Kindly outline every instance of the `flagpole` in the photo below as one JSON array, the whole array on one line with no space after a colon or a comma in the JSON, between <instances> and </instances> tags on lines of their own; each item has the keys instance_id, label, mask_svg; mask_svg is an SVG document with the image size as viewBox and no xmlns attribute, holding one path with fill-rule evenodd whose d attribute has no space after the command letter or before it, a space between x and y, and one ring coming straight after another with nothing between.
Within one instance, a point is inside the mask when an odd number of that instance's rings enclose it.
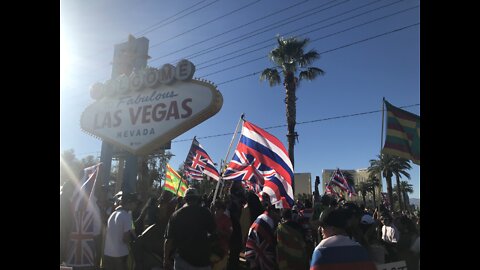
<instances>
[{"instance_id":1,"label":"flagpole","mask_svg":"<svg viewBox=\"0 0 480 270\"><path fill-rule=\"evenodd\" d=\"M340 169L339 171L341 176L346 182L348 191L347 189L347 193L351 199L351 195L352 193L350 187L350 185L344 175L342 171Z\"/></svg>"},{"instance_id":2,"label":"flagpole","mask_svg":"<svg viewBox=\"0 0 480 270\"><path fill-rule=\"evenodd\" d=\"M88 199L91 200L92 194L96 197L95 192L97 192L98 187L98 183L97 181L100 168L100 167L102 164L102 162L99 162L99 163L94 166L96 166L95 171L95 177L94 182L91 193L90 194ZM108 187L108 182L107 185Z\"/></svg>"},{"instance_id":3,"label":"flagpole","mask_svg":"<svg viewBox=\"0 0 480 270\"><path fill-rule=\"evenodd\" d=\"M384 124L384 109L385 99L383 96L382 105L382 116L381 133L381 140L380 155L383 147L383 140Z\"/></svg>"},{"instance_id":4,"label":"flagpole","mask_svg":"<svg viewBox=\"0 0 480 270\"><path fill-rule=\"evenodd\" d=\"M178 185L176 192L177 198L179 196L178 193L179 190L182 183L183 183L183 179L181 175L179 173L178 175L180 176L179 179L180 177Z\"/></svg>"},{"instance_id":5,"label":"flagpole","mask_svg":"<svg viewBox=\"0 0 480 270\"><path fill-rule=\"evenodd\" d=\"M382 102L382 116L381 133L381 142L380 153L379 157L381 158L383 145L383 141L384 123L384 115L385 101L385 97L383 97ZM379 176L380 183L382 186L382 172L380 169ZM381 192L383 191L383 187L380 191ZM375 188L374 186L373 188Z\"/></svg>"},{"instance_id":6,"label":"flagpole","mask_svg":"<svg viewBox=\"0 0 480 270\"><path fill-rule=\"evenodd\" d=\"M222 196L225 185L224 181L221 182L221 186L218 196L220 197ZM224 166L225 161L223 160L221 160L220 163L220 172Z\"/></svg>"},{"instance_id":7,"label":"flagpole","mask_svg":"<svg viewBox=\"0 0 480 270\"><path fill-rule=\"evenodd\" d=\"M238 122L234 133L229 146L226 156L224 160L226 161L228 157L233 144L233 142L235 138L238 131L238 129L240 125L240 123L244 121L244 117L245 115L246 114L242 113L240 118ZM218 191L219 187L221 181L223 181L223 175L224 171L221 171L220 177L218 182L217 183L212 202L212 205L214 205ZM219 169L222 170L222 167Z\"/></svg>"},{"instance_id":8,"label":"flagpole","mask_svg":"<svg viewBox=\"0 0 480 270\"><path fill-rule=\"evenodd\" d=\"M330 185L328 184L330 184L334 174L336 170L333 172L332 173L328 182L325 186L324 195L326 194L326 187ZM338 170L338 167L337 168Z\"/></svg>"}]
</instances>

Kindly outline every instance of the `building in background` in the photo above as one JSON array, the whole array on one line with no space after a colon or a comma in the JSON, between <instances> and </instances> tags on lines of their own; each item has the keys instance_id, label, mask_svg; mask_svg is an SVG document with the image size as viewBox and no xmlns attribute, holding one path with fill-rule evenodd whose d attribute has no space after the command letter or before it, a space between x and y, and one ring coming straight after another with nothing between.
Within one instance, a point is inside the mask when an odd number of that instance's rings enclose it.
<instances>
[{"instance_id":1,"label":"building in background","mask_svg":"<svg viewBox=\"0 0 480 270\"><path fill-rule=\"evenodd\" d=\"M309 195L309 199L311 197L313 192L312 189L312 184L311 173L294 173L294 198L298 198L298 195L303 194Z\"/></svg>"},{"instance_id":2,"label":"building in background","mask_svg":"<svg viewBox=\"0 0 480 270\"><path fill-rule=\"evenodd\" d=\"M351 175L353 179L357 196L349 197L345 192L344 195L346 200L353 201L358 201L359 203L363 203L361 194L358 192L357 187L361 182L367 182L369 175L367 168L363 169L346 169L348 170L341 169L342 173L346 173ZM332 175L337 169L322 169L322 188L321 195L325 194L325 188L327 183L329 182ZM375 189L375 195L377 206L380 201L380 193L382 190L382 184L380 180L380 186ZM367 206L373 206L373 195L369 192L366 197L366 202ZM340 191L340 189L336 187L336 191Z\"/></svg>"}]
</instances>

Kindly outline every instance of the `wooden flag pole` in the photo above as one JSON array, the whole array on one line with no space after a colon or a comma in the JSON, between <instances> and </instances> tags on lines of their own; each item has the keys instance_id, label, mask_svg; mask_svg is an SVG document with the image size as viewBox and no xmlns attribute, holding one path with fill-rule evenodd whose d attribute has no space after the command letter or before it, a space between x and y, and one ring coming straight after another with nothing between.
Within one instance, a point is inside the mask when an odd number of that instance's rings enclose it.
<instances>
[{"instance_id":1,"label":"wooden flag pole","mask_svg":"<svg viewBox=\"0 0 480 270\"><path fill-rule=\"evenodd\" d=\"M383 140L384 124L384 109L385 99L383 96L382 105L382 117L381 134L381 141L380 154L381 154L383 146Z\"/></svg>"},{"instance_id":2,"label":"wooden flag pole","mask_svg":"<svg viewBox=\"0 0 480 270\"><path fill-rule=\"evenodd\" d=\"M219 192L218 196L221 197L223 193L225 187L225 183L223 180L221 183L221 187L219 188ZM220 171L221 171L225 164L225 162L226 161L222 160L220 162Z\"/></svg>"},{"instance_id":3,"label":"wooden flag pole","mask_svg":"<svg viewBox=\"0 0 480 270\"><path fill-rule=\"evenodd\" d=\"M240 125L240 123L243 123L244 119L244 114L243 112L238 122L234 133L229 146L226 156L224 160L226 161L228 157L233 144L233 142L235 138L238 131L238 129ZM222 182L223 180L223 175L224 171L221 171L221 172L220 177L217 183L212 202L212 206L214 205L217 195L221 180ZM221 170L222 170L222 165L220 169Z\"/></svg>"},{"instance_id":4,"label":"wooden flag pole","mask_svg":"<svg viewBox=\"0 0 480 270\"><path fill-rule=\"evenodd\" d=\"M178 173L179 177L180 175L179 182L176 192L177 198L179 196L178 193L179 190L183 182L183 179L181 175L179 174Z\"/></svg>"},{"instance_id":5,"label":"wooden flag pole","mask_svg":"<svg viewBox=\"0 0 480 270\"><path fill-rule=\"evenodd\" d=\"M381 159L382 155L383 141L384 123L384 115L385 101L385 97L383 97L382 102L382 116L381 133L381 141L380 154L379 156ZM380 171L378 176L380 181L381 186L382 184L382 171ZM383 189L383 187L381 191L380 189L380 193L381 193Z\"/></svg>"}]
</instances>

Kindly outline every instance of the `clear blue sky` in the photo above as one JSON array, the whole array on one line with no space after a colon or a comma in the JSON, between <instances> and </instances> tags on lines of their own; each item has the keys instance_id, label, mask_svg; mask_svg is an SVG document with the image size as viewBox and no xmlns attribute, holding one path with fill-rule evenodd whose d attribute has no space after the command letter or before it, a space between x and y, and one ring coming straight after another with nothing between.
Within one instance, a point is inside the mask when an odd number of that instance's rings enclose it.
<instances>
[{"instance_id":1,"label":"clear blue sky","mask_svg":"<svg viewBox=\"0 0 480 270\"><path fill-rule=\"evenodd\" d=\"M420 116L420 18L419 0L392 1L260 0L241 1L221 0L163 0L114 0L92 1L61 0L61 46L60 153L73 148L78 158L100 155L101 141L80 130L80 114L93 101L89 94L90 86L96 82L103 82L110 78L114 44L126 42L129 34L150 39L149 54L152 58L148 65L154 67L169 63L175 65L180 58L187 58L198 67L194 77L206 79L215 83L225 99L223 107L217 114L173 140L171 151L175 155L170 162L175 169L185 160L192 139L195 135L216 163L224 159L232 136L203 137L233 132L241 114L246 113L246 119L259 126L265 128L286 124L283 86L269 87L267 82L259 82L259 75L246 76L272 66L267 57L268 52L275 47L275 35L307 37L312 40L306 49L314 49L322 55L313 65L324 70L326 74L311 82L302 81L297 93L297 130L300 142L295 146L295 172L311 172L313 178L327 168L354 169L369 167L369 159L375 159L380 150L381 130L381 112L366 113L381 110L382 96L397 107L413 105L404 109ZM420 166L412 164L411 174L415 192L410 197L420 198ZM240 37L250 37L196 57L192 54ZM287 147L286 125L266 130L279 138ZM155 24L160 27L144 35L146 29ZM185 47L189 47L182 51L164 56ZM342 118L334 117L361 114ZM230 60L225 59L240 55ZM191 44L204 41L197 45Z\"/></svg>"}]
</instances>

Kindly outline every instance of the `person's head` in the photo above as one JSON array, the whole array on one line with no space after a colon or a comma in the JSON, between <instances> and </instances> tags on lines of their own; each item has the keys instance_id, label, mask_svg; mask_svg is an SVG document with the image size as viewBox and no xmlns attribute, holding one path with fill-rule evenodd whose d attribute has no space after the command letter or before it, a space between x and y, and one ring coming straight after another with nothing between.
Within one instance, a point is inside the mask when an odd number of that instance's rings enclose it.
<instances>
[{"instance_id":1,"label":"person's head","mask_svg":"<svg viewBox=\"0 0 480 270\"><path fill-rule=\"evenodd\" d=\"M275 207L277 206L274 204L269 204L266 210L268 212L268 216L272 218L275 224L278 224L279 220L280 222L281 216L280 209Z\"/></svg>"},{"instance_id":2,"label":"person's head","mask_svg":"<svg viewBox=\"0 0 480 270\"><path fill-rule=\"evenodd\" d=\"M293 213L292 209L282 209L282 219L285 221L289 221L293 220Z\"/></svg>"},{"instance_id":3,"label":"person's head","mask_svg":"<svg viewBox=\"0 0 480 270\"><path fill-rule=\"evenodd\" d=\"M380 217L380 221L381 221L383 225L387 225L388 226L392 224L392 220L393 220L391 216L387 213L382 213L382 215Z\"/></svg>"},{"instance_id":4,"label":"person's head","mask_svg":"<svg viewBox=\"0 0 480 270\"><path fill-rule=\"evenodd\" d=\"M321 196L320 201L321 205L328 206L330 205L331 197L329 195L325 194L326 195Z\"/></svg>"},{"instance_id":5,"label":"person's head","mask_svg":"<svg viewBox=\"0 0 480 270\"><path fill-rule=\"evenodd\" d=\"M233 182L230 188L230 199L237 202L241 205L245 204L246 200L245 190L243 186L242 185L241 181L233 181Z\"/></svg>"},{"instance_id":6,"label":"person's head","mask_svg":"<svg viewBox=\"0 0 480 270\"><path fill-rule=\"evenodd\" d=\"M185 193L185 195L184 199L188 205L200 204L201 200L200 194L196 188L188 188Z\"/></svg>"},{"instance_id":7,"label":"person's head","mask_svg":"<svg viewBox=\"0 0 480 270\"><path fill-rule=\"evenodd\" d=\"M335 209L330 208L323 211L320 216L319 221L320 226L319 228L322 235L323 239L336 235L341 234L346 234L345 230L347 226L349 215L346 210L341 208Z\"/></svg>"},{"instance_id":8,"label":"person's head","mask_svg":"<svg viewBox=\"0 0 480 270\"><path fill-rule=\"evenodd\" d=\"M310 199L305 199L304 207L307 208L312 208L312 203Z\"/></svg>"},{"instance_id":9,"label":"person's head","mask_svg":"<svg viewBox=\"0 0 480 270\"><path fill-rule=\"evenodd\" d=\"M140 202L140 199L139 199L137 194L135 193L126 193L121 195L120 204L127 210L132 210L136 208L138 203Z\"/></svg>"},{"instance_id":10,"label":"person's head","mask_svg":"<svg viewBox=\"0 0 480 270\"><path fill-rule=\"evenodd\" d=\"M226 205L224 201L220 200L216 200L214 206L215 215L218 216L223 214L226 210Z\"/></svg>"},{"instance_id":11,"label":"person's head","mask_svg":"<svg viewBox=\"0 0 480 270\"><path fill-rule=\"evenodd\" d=\"M370 245L379 241L377 237L377 232L376 228L375 221L372 216L365 214L362 218L360 225L361 230L363 238L366 242L362 244Z\"/></svg>"},{"instance_id":12,"label":"person's head","mask_svg":"<svg viewBox=\"0 0 480 270\"><path fill-rule=\"evenodd\" d=\"M349 218L347 227L351 230L354 230L359 225L363 212L360 207L359 207L354 203L350 202L346 202L343 206Z\"/></svg>"},{"instance_id":13,"label":"person's head","mask_svg":"<svg viewBox=\"0 0 480 270\"><path fill-rule=\"evenodd\" d=\"M268 207L272 205L271 202L270 197L267 193L263 192L261 193L262 199L262 204L265 210L267 210Z\"/></svg>"},{"instance_id":14,"label":"person's head","mask_svg":"<svg viewBox=\"0 0 480 270\"><path fill-rule=\"evenodd\" d=\"M62 186L61 185L60 195L64 197L70 198L72 196L74 189L75 186L73 182L74 181L68 180L67 181L66 180Z\"/></svg>"},{"instance_id":15,"label":"person's head","mask_svg":"<svg viewBox=\"0 0 480 270\"><path fill-rule=\"evenodd\" d=\"M163 190L158 201L159 201L159 204L166 204L171 201L172 197L173 197L173 193L169 192L171 191Z\"/></svg>"}]
</instances>

